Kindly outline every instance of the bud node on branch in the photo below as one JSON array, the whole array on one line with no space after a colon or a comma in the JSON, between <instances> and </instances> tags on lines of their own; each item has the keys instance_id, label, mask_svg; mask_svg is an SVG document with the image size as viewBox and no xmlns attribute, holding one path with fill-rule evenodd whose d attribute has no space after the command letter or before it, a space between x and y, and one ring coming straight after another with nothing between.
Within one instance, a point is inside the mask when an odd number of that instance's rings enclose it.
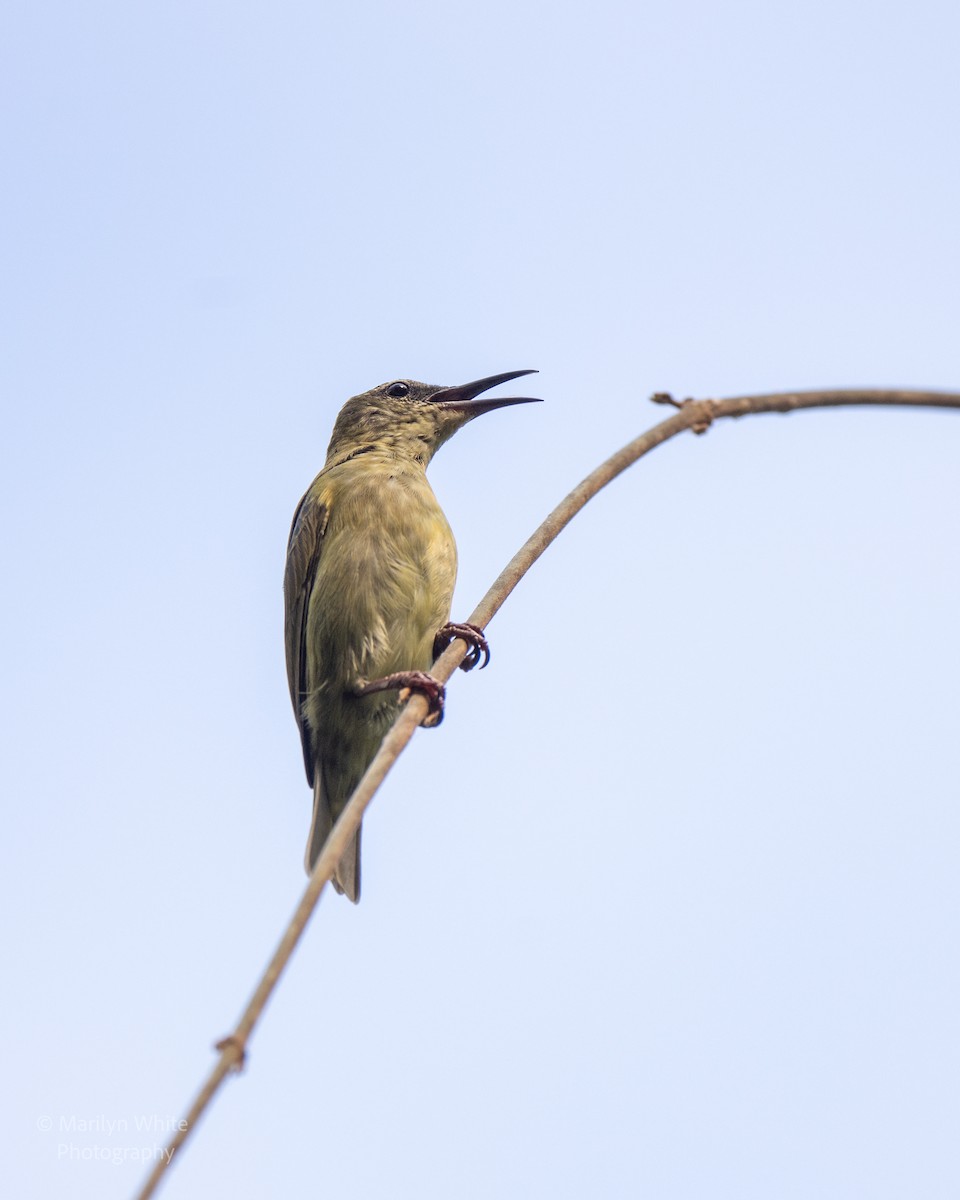
<instances>
[{"instance_id":1,"label":"bud node on branch","mask_svg":"<svg viewBox=\"0 0 960 1200\"><path fill-rule=\"evenodd\" d=\"M214 1048L227 1058L228 1069L236 1073L241 1073L245 1068L247 1059L246 1044L246 1039L241 1037L234 1033L226 1036L215 1043Z\"/></svg>"}]
</instances>

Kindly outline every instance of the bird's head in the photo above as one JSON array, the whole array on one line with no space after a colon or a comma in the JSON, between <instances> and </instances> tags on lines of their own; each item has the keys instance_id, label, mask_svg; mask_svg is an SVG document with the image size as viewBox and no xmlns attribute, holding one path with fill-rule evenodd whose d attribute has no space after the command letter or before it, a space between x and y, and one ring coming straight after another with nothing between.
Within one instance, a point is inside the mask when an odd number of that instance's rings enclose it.
<instances>
[{"instance_id":1,"label":"bird's head","mask_svg":"<svg viewBox=\"0 0 960 1200\"><path fill-rule=\"evenodd\" d=\"M335 423L327 458L328 465L368 451L378 451L427 465L437 449L459 429L474 417L501 407L539 401L530 397L478 397L495 386L536 371L520 370L487 377L458 386L444 387L403 379L388 382L350 399L342 408Z\"/></svg>"}]
</instances>

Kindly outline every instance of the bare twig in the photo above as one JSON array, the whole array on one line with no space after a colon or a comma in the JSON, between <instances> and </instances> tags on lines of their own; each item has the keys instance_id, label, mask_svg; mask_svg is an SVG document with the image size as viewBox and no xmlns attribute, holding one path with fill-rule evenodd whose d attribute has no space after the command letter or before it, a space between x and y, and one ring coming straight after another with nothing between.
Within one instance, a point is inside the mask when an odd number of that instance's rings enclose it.
<instances>
[{"instance_id":1,"label":"bare twig","mask_svg":"<svg viewBox=\"0 0 960 1200\"><path fill-rule=\"evenodd\" d=\"M528 570L579 511L609 482L653 449L685 430L703 434L715 420L771 412L788 413L801 409L846 406L891 406L960 408L960 393L920 391L856 389L767 394L714 400L676 400L667 393L656 393L651 400L677 408L676 413L627 444L588 475L550 514L506 566L469 617L469 623L484 629ZM168 1167L230 1072L242 1069L248 1041L322 894L379 786L429 710L425 697L415 693L401 712L329 836L300 901L235 1030L216 1044L220 1057L136 1199L145 1200L153 1194ZM466 642L456 638L432 667L432 675L446 683L469 651Z\"/></svg>"}]
</instances>

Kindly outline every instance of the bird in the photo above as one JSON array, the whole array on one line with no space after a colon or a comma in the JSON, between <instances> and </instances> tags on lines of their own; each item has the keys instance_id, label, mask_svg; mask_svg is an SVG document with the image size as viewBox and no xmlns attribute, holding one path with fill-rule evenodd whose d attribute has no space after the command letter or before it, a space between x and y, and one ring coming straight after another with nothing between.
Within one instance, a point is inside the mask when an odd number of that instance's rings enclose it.
<instances>
[{"instance_id":1,"label":"bird","mask_svg":"<svg viewBox=\"0 0 960 1200\"><path fill-rule=\"evenodd\" d=\"M470 648L461 666L466 670L489 659L489 647L479 627L449 621L457 569L457 551L453 533L426 477L426 469L437 449L475 416L508 406L538 402L538 397L484 397L496 385L536 372L524 369L490 376L449 388L406 379L393 380L349 399L337 415L324 465L298 504L291 524L284 574L284 639L289 692L299 727L307 780L313 791L313 813L304 862L310 875L333 826L411 691L426 695L430 707L423 725L437 725L443 716L444 688L428 669L453 638L463 638ZM334 888L355 903L360 900L360 828L334 870Z\"/></svg>"}]
</instances>

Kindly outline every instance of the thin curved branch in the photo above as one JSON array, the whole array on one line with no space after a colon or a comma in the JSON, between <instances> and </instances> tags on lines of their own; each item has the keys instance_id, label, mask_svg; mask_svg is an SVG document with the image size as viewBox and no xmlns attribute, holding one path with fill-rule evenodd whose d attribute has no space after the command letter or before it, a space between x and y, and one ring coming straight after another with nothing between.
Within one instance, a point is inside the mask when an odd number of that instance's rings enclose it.
<instances>
[{"instance_id":1,"label":"thin curved branch","mask_svg":"<svg viewBox=\"0 0 960 1200\"><path fill-rule=\"evenodd\" d=\"M591 498L627 468L661 444L687 430L703 434L715 420L765 413L788 413L803 409L848 406L872 406L960 408L960 393L932 391L851 389L782 393L735 397L719 400L677 400L663 392L650 397L654 402L674 406L678 411L620 449L586 477L554 509L505 567L467 620L484 629L532 565ZM136 1199L152 1197L168 1167L228 1075L244 1066L246 1045L335 868L349 844L378 788L428 712L427 699L415 693L398 717L327 839L301 900L234 1031L215 1045L221 1055ZM432 675L446 683L467 654L467 643L457 639L450 644L432 668Z\"/></svg>"}]
</instances>

